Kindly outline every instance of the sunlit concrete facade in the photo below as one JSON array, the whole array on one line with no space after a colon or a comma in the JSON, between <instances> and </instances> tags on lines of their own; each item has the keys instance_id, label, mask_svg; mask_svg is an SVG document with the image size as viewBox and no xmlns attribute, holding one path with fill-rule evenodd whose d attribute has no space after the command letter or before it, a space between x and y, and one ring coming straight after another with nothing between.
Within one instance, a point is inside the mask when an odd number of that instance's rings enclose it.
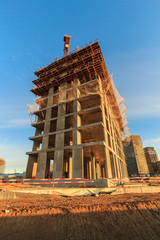
<instances>
[{"instance_id":1,"label":"sunlit concrete facade","mask_svg":"<svg viewBox=\"0 0 160 240\"><path fill-rule=\"evenodd\" d=\"M26 173L26 178L49 178L48 174L51 164L53 164L53 171L50 177L57 178L67 177L72 178L101 179L102 178L127 178L128 175L123 148L121 131L123 130L122 120L106 67L104 61L98 42L96 41L75 52L52 63L46 67L35 72L38 78L32 82L36 85L32 90L34 94L39 96L37 103L39 106L39 110L34 112L37 117L37 121L31 125L35 128L35 136L28 138L33 141L32 151L27 153L29 155Z\"/></svg>"},{"instance_id":2,"label":"sunlit concrete facade","mask_svg":"<svg viewBox=\"0 0 160 240\"><path fill-rule=\"evenodd\" d=\"M145 155L141 140L140 136L136 135L132 135L131 138L130 142L126 144L125 142L124 145L124 150L126 158L127 167L128 169L128 173L130 176L133 175L143 175L151 173L149 171L149 170Z\"/></svg>"}]
</instances>

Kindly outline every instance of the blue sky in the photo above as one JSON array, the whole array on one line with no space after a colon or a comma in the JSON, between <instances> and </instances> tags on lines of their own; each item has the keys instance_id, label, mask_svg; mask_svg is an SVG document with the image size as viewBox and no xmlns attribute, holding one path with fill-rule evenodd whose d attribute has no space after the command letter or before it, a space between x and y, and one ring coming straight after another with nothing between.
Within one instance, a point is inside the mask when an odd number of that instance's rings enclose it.
<instances>
[{"instance_id":1,"label":"blue sky","mask_svg":"<svg viewBox=\"0 0 160 240\"><path fill-rule=\"evenodd\" d=\"M132 134L140 135L144 146L154 146L160 156L160 33L159 29L160 23L160 0L86 0L76 1L70 0L66 1L42 0L29 0L25 1L17 0L1 0L0 15L0 27L1 31L0 46L0 79L1 86L0 103L0 156L7 160L6 172L19 171L25 170L27 159L25 152L31 150L32 146L32 142L28 140L28 137L34 135L34 128L30 127L30 122L27 110L27 104L33 104L35 100L35 96L29 92L32 87L33 74L36 69L49 63L57 56L59 57L63 55L63 38L64 34L71 35L71 51L77 47L85 44L95 39L99 40L109 73L113 72L113 78L119 92L126 100L128 118L129 124Z\"/></svg>"}]
</instances>

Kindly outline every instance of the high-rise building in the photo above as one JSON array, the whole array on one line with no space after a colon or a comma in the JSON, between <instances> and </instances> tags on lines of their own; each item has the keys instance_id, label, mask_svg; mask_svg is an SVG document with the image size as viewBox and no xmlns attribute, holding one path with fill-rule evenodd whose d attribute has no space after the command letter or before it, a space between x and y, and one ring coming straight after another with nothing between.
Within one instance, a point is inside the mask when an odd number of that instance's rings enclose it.
<instances>
[{"instance_id":1,"label":"high-rise building","mask_svg":"<svg viewBox=\"0 0 160 240\"><path fill-rule=\"evenodd\" d=\"M33 146L32 151L27 153L29 155L26 173L26 178L48 178L53 164L53 178L62 178L62 177L95 179L128 177L122 141L123 122L107 69L103 57L98 41L94 41L83 47L79 48L68 54L68 43L65 49L63 58L54 60L52 63L34 72L37 77L33 81L34 86L31 90L37 97L36 103L30 107L31 112L37 117L36 122L31 124L35 129L35 136L28 138L33 141ZM33 108L38 106L37 110Z\"/></svg>"},{"instance_id":2,"label":"high-rise building","mask_svg":"<svg viewBox=\"0 0 160 240\"><path fill-rule=\"evenodd\" d=\"M155 174L160 174L160 161L156 161L158 162L153 163L154 174L157 173Z\"/></svg>"},{"instance_id":3,"label":"high-rise building","mask_svg":"<svg viewBox=\"0 0 160 240\"><path fill-rule=\"evenodd\" d=\"M156 152L154 148L155 147L145 147L144 150L146 156L146 160L147 158L148 162L153 163L160 161L159 160Z\"/></svg>"},{"instance_id":4,"label":"high-rise building","mask_svg":"<svg viewBox=\"0 0 160 240\"><path fill-rule=\"evenodd\" d=\"M126 143L124 141L124 151L125 153L127 166L129 175L142 175L149 174L149 171L146 159L140 136L136 135L132 135L131 138L130 142Z\"/></svg>"},{"instance_id":5,"label":"high-rise building","mask_svg":"<svg viewBox=\"0 0 160 240\"><path fill-rule=\"evenodd\" d=\"M144 150L146 158L151 175L152 174L156 173L158 171L157 168L157 164L156 164L158 161L159 160L156 152L154 148L155 147L145 147Z\"/></svg>"}]
</instances>

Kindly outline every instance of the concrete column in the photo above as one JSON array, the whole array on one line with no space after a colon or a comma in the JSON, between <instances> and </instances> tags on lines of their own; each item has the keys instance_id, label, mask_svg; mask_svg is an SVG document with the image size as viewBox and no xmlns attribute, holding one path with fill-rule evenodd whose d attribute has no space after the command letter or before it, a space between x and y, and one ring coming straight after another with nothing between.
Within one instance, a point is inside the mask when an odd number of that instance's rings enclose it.
<instances>
[{"instance_id":1,"label":"concrete column","mask_svg":"<svg viewBox=\"0 0 160 240\"><path fill-rule=\"evenodd\" d=\"M84 170L83 163L83 151L82 147L75 147L77 148L73 148L72 151L73 160L72 165L72 177L75 178L82 178L84 177L84 173L83 168Z\"/></svg>"},{"instance_id":2,"label":"concrete column","mask_svg":"<svg viewBox=\"0 0 160 240\"><path fill-rule=\"evenodd\" d=\"M116 157L115 154L114 155L113 153L113 158L112 159L114 167L114 176L111 177L117 178L118 174L117 169ZM117 153L116 150L115 142L116 142L115 136L113 131L112 129L113 136L112 134L113 140L111 144L113 150L114 148L114 153L118 154ZM112 128L113 130L113 127Z\"/></svg>"},{"instance_id":3,"label":"concrete column","mask_svg":"<svg viewBox=\"0 0 160 240\"><path fill-rule=\"evenodd\" d=\"M35 176L37 169L37 160L38 156L35 157L34 155L32 158L31 154L28 158L28 160L26 172L26 178L31 178L35 177ZM32 151L36 151L39 150L40 143L35 141L33 143ZM35 136L39 135L40 133L41 135L41 130L37 128L36 128L35 132ZM36 166L35 168L35 164L36 162Z\"/></svg>"},{"instance_id":4,"label":"concrete column","mask_svg":"<svg viewBox=\"0 0 160 240\"><path fill-rule=\"evenodd\" d=\"M86 164L87 170L86 169L87 172L87 179L89 179L89 162L88 159Z\"/></svg>"},{"instance_id":5,"label":"concrete column","mask_svg":"<svg viewBox=\"0 0 160 240\"><path fill-rule=\"evenodd\" d=\"M54 178L62 178L63 173L63 169L64 151L64 132L61 132L56 134L55 143L55 150L54 161L53 174ZM64 130L65 128L65 116L64 118L65 110L66 107L65 103L63 103L58 106L58 115L56 131Z\"/></svg>"},{"instance_id":6,"label":"concrete column","mask_svg":"<svg viewBox=\"0 0 160 240\"><path fill-rule=\"evenodd\" d=\"M101 101L102 115L102 119L104 126L104 140L106 144L104 147L105 159L105 166L104 173L103 177L112 178L111 164L110 160L109 149L105 146L108 146L108 142L107 133L106 129L107 129L106 125L105 110L105 98L103 94L102 82L101 81L100 76L99 79L99 85L101 96Z\"/></svg>"},{"instance_id":7,"label":"concrete column","mask_svg":"<svg viewBox=\"0 0 160 240\"><path fill-rule=\"evenodd\" d=\"M115 163L116 161L117 169L117 178L120 178L121 177L120 172L120 168L119 159L116 155Z\"/></svg>"},{"instance_id":8,"label":"concrete column","mask_svg":"<svg viewBox=\"0 0 160 240\"><path fill-rule=\"evenodd\" d=\"M34 164L36 160L36 158L30 155L28 158L28 160L26 172L26 178L32 178L34 174L33 173Z\"/></svg>"},{"instance_id":9,"label":"concrete column","mask_svg":"<svg viewBox=\"0 0 160 240\"><path fill-rule=\"evenodd\" d=\"M72 178L72 154L70 152L69 157L69 178Z\"/></svg>"},{"instance_id":10,"label":"concrete column","mask_svg":"<svg viewBox=\"0 0 160 240\"><path fill-rule=\"evenodd\" d=\"M33 178L37 177L36 176L37 168L37 162L34 162L33 166L32 177Z\"/></svg>"},{"instance_id":11,"label":"concrete column","mask_svg":"<svg viewBox=\"0 0 160 240\"><path fill-rule=\"evenodd\" d=\"M125 171L124 169L125 175L125 177L128 178L128 173L127 166L128 165L124 164L124 167Z\"/></svg>"},{"instance_id":12,"label":"concrete column","mask_svg":"<svg viewBox=\"0 0 160 240\"><path fill-rule=\"evenodd\" d=\"M38 155L37 170L36 178L43 179L46 177L46 171L47 157L47 153L49 138L49 134L48 136L50 129L50 122L52 110L53 94L53 87L49 89L48 100L46 114L44 129L44 134L42 140L42 151L40 151Z\"/></svg>"},{"instance_id":13,"label":"concrete column","mask_svg":"<svg viewBox=\"0 0 160 240\"><path fill-rule=\"evenodd\" d=\"M124 179L125 175L125 166L123 161L121 162L122 170L122 174L124 175L122 175Z\"/></svg>"},{"instance_id":14,"label":"concrete column","mask_svg":"<svg viewBox=\"0 0 160 240\"><path fill-rule=\"evenodd\" d=\"M80 111L80 104L77 99L79 97L79 93L80 94L78 89L77 88L77 87L80 83L78 79L75 79L74 82L74 91L73 95L75 100L74 99L73 106L73 130L74 128L73 133L73 145L76 145L81 144L81 134L77 129L77 127L81 126L81 119L79 115L78 116L78 111Z\"/></svg>"},{"instance_id":15,"label":"concrete column","mask_svg":"<svg viewBox=\"0 0 160 240\"><path fill-rule=\"evenodd\" d=\"M119 166L117 160L117 156L114 157L114 162L116 166L116 176L114 177L118 178L119 176Z\"/></svg>"},{"instance_id":16,"label":"concrete column","mask_svg":"<svg viewBox=\"0 0 160 240\"><path fill-rule=\"evenodd\" d=\"M46 172L45 175L46 173L45 177L48 178L50 177L50 160L47 159L46 164Z\"/></svg>"},{"instance_id":17,"label":"concrete column","mask_svg":"<svg viewBox=\"0 0 160 240\"><path fill-rule=\"evenodd\" d=\"M53 174L54 178L62 178L63 172L63 166L64 150L62 149L60 150L55 150L54 158L55 162L54 160Z\"/></svg>"},{"instance_id":18,"label":"concrete column","mask_svg":"<svg viewBox=\"0 0 160 240\"><path fill-rule=\"evenodd\" d=\"M85 166L84 164L85 172L84 177L87 179L89 179L89 163L88 158L85 157L84 160Z\"/></svg>"},{"instance_id":19,"label":"concrete column","mask_svg":"<svg viewBox=\"0 0 160 240\"><path fill-rule=\"evenodd\" d=\"M95 158L93 153L91 153L91 159L92 173L92 179L96 179L96 175L95 162Z\"/></svg>"},{"instance_id":20,"label":"concrete column","mask_svg":"<svg viewBox=\"0 0 160 240\"><path fill-rule=\"evenodd\" d=\"M69 165L68 158L65 162L66 167L65 169L66 173L67 171L69 175Z\"/></svg>"},{"instance_id":21,"label":"concrete column","mask_svg":"<svg viewBox=\"0 0 160 240\"><path fill-rule=\"evenodd\" d=\"M91 158L89 161L89 179L92 179L92 169Z\"/></svg>"},{"instance_id":22,"label":"concrete column","mask_svg":"<svg viewBox=\"0 0 160 240\"><path fill-rule=\"evenodd\" d=\"M40 152L39 156L38 157L37 169L36 178L39 179L45 179L46 175L46 167L47 157L47 153L45 150L44 152Z\"/></svg>"},{"instance_id":23,"label":"concrete column","mask_svg":"<svg viewBox=\"0 0 160 240\"><path fill-rule=\"evenodd\" d=\"M123 177L122 176L121 161L118 159L119 169L119 174L120 174L119 178Z\"/></svg>"},{"instance_id":24,"label":"concrete column","mask_svg":"<svg viewBox=\"0 0 160 240\"><path fill-rule=\"evenodd\" d=\"M96 162L97 172L97 179L100 179L101 178L101 174L99 162Z\"/></svg>"},{"instance_id":25,"label":"concrete column","mask_svg":"<svg viewBox=\"0 0 160 240\"><path fill-rule=\"evenodd\" d=\"M114 133L115 129L113 127L113 122L111 118L110 120L110 124L108 124L109 126L110 133L112 132L113 142L112 140L111 143L112 150L113 148L114 150L117 156L118 154L119 156L117 149L116 142L115 131ZM117 160L116 162L117 157L115 156L113 156L113 162L114 166L115 178L118 178L119 172L119 167L117 165ZM105 103L107 100L105 96L105 98ZM112 127L112 131L111 130L111 125Z\"/></svg>"},{"instance_id":26,"label":"concrete column","mask_svg":"<svg viewBox=\"0 0 160 240\"><path fill-rule=\"evenodd\" d=\"M101 164L99 165L100 169L100 175L102 179L103 176L102 169L102 165Z\"/></svg>"},{"instance_id":27,"label":"concrete column","mask_svg":"<svg viewBox=\"0 0 160 240\"><path fill-rule=\"evenodd\" d=\"M72 177L75 178L80 178L84 177L84 170L83 155L83 151L82 147L77 146L80 144L81 144L81 134L78 130L77 127L81 125L81 120L79 114L78 116L78 112L80 109L80 104L77 99L79 95L79 91L77 88L77 87L80 83L78 79L75 79L74 82L74 93L73 95L75 100L73 102L73 140L72 157Z\"/></svg>"},{"instance_id":28,"label":"concrete column","mask_svg":"<svg viewBox=\"0 0 160 240\"><path fill-rule=\"evenodd\" d=\"M56 133L55 142L55 148L54 159L53 174L54 178L62 178L63 174L63 170L64 153L64 132L58 132ZM63 92L63 97L61 93L60 98L60 100L59 98L60 103L58 106L58 116L57 120L56 131L60 131L65 129L65 115L64 117L66 110L66 103L62 102L61 103L62 99L61 98L65 99L66 92Z\"/></svg>"},{"instance_id":29,"label":"concrete column","mask_svg":"<svg viewBox=\"0 0 160 240\"><path fill-rule=\"evenodd\" d=\"M105 178L105 167L103 165L102 168L103 178Z\"/></svg>"}]
</instances>

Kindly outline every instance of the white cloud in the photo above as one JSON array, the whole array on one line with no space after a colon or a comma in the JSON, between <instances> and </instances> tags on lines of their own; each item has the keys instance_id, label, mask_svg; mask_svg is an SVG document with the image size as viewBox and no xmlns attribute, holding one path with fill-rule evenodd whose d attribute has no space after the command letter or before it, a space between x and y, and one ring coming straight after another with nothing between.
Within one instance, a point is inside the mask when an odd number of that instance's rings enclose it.
<instances>
[{"instance_id":1,"label":"white cloud","mask_svg":"<svg viewBox=\"0 0 160 240\"><path fill-rule=\"evenodd\" d=\"M144 95L138 96L136 94L136 98L135 96L130 97L126 102L126 104L128 107L128 108L127 112L128 116L133 117L159 117L160 115L160 95L155 95L157 94L151 95L152 94L148 95Z\"/></svg>"},{"instance_id":2,"label":"white cloud","mask_svg":"<svg viewBox=\"0 0 160 240\"><path fill-rule=\"evenodd\" d=\"M30 124L31 124L29 119L23 119L19 118L21 119L16 119L8 120L7 123L3 124L0 125L0 128L25 128L30 126Z\"/></svg>"},{"instance_id":3,"label":"white cloud","mask_svg":"<svg viewBox=\"0 0 160 240\"><path fill-rule=\"evenodd\" d=\"M145 145L150 144L155 144L159 145L160 148L160 137L154 139L150 139L144 140L144 143Z\"/></svg>"}]
</instances>

